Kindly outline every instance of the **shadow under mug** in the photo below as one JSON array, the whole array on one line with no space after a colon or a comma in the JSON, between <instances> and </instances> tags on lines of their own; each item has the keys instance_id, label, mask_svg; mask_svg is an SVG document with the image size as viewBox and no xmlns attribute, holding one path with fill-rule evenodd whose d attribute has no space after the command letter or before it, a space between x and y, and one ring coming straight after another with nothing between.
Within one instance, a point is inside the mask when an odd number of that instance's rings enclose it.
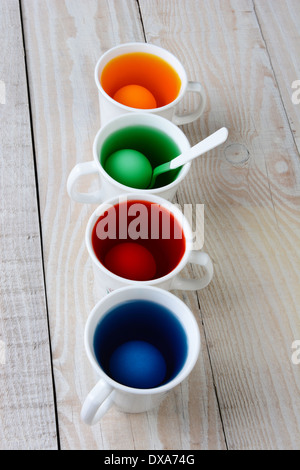
<instances>
[{"instance_id":1,"label":"shadow under mug","mask_svg":"<svg viewBox=\"0 0 300 470\"><path fill-rule=\"evenodd\" d=\"M171 179L165 180L166 176L162 175L166 184L160 187L149 189L136 189L120 183L111 177L104 169L106 158L115 151L126 148L137 150L146 155L153 167L169 161L190 148L190 144L184 133L175 125L166 119L159 116L141 113L127 114L114 119L99 130L94 140L93 147L93 160L76 164L69 175L67 183L68 194L75 202L97 204L113 197L122 194L138 192L145 195L151 193L172 201L179 185L189 172L192 162L187 163L177 170L171 170ZM100 189L89 193L79 192L76 187L81 178L92 174L100 176ZM171 144L168 150L164 149L165 139L169 139ZM152 132L158 132L156 139L152 139ZM144 140L140 137L144 134L137 137L141 132L145 134ZM149 141L147 132L150 133Z\"/></svg>"},{"instance_id":2,"label":"shadow under mug","mask_svg":"<svg viewBox=\"0 0 300 470\"><path fill-rule=\"evenodd\" d=\"M97 295L101 291L102 295L124 286L133 285L137 286L144 285L156 286L166 290L199 290L205 288L213 278L213 264L208 254L199 250L193 250L193 234L189 222L180 209L164 199L154 195L145 196L138 193L110 199L96 209L91 216L88 222L85 235L86 246L92 262L95 281L95 291ZM108 251L106 247L109 240L109 235L100 233L104 228L106 221L111 224L111 227L117 228L113 235L113 246L119 243L132 242L145 247L152 254L157 265L156 275L152 279L138 280L123 277L109 269L105 263L105 257ZM203 267L204 275L197 279L189 279L182 277L180 273L188 262ZM147 224L146 231L141 235L131 232L131 224L135 227L138 221L139 229L143 233L143 226ZM163 225L168 223L173 220L170 231ZM123 227L117 223L122 212ZM134 263L133 259L129 259L129 263ZM117 263L122 262L117 257ZM122 232L120 236L120 226Z\"/></svg>"},{"instance_id":3,"label":"shadow under mug","mask_svg":"<svg viewBox=\"0 0 300 470\"><path fill-rule=\"evenodd\" d=\"M200 347L200 335L197 323L191 310L175 295L155 287L139 286L132 286L119 289L100 300L90 313L85 327L84 342L87 355L90 362L99 379L95 387L89 392L82 406L81 417L86 424L93 425L97 423L109 409L113 405L123 412L134 413L144 412L158 406L169 391L186 379L194 367L199 355ZM166 362L166 379L156 386L149 388L139 388L125 385L112 378L108 364L117 347L129 341L145 341L159 349ZM130 310L126 309L126 305L134 305L135 302L147 303L147 308L132 316ZM135 368L136 363L126 364L130 369ZM178 339L182 347L179 348Z\"/></svg>"},{"instance_id":4,"label":"shadow under mug","mask_svg":"<svg viewBox=\"0 0 300 470\"><path fill-rule=\"evenodd\" d=\"M140 109L127 106L113 99L112 94L108 88L114 89L115 85L109 83L109 87L103 84L102 74L106 67L111 64L115 69L110 72L111 81L117 80L118 87L131 84L143 86L150 91L154 87L154 96L160 92L159 88L166 88L166 84L164 83L167 79L165 74L154 76L153 71L154 67L150 60L147 64L147 53L151 58L151 55L163 60L172 68L178 79L180 85L175 97L171 101L156 108L146 109L149 114L156 114L172 121L177 125L182 125L193 121L200 117L205 107L206 101L206 96L200 83L196 81L188 81L186 72L180 61L170 52L163 48L152 44L146 43L133 42L119 45L108 50L101 56L96 65L94 74L96 85L99 91L99 97L101 125L106 123L113 118L124 113L139 111ZM200 102L194 111L183 115L179 115L175 112L177 106L187 92L195 93L200 97ZM116 68L115 63L117 58L124 57L128 54L134 54L136 53L141 54L141 63L132 67L125 63L123 64L123 68Z\"/></svg>"}]
</instances>

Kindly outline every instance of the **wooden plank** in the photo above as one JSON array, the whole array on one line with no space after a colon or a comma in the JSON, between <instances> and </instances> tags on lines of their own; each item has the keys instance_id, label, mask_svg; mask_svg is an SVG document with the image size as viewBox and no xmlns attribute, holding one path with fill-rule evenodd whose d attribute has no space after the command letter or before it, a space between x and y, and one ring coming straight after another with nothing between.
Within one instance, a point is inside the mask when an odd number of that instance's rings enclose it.
<instances>
[{"instance_id":1,"label":"wooden plank","mask_svg":"<svg viewBox=\"0 0 300 470\"><path fill-rule=\"evenodd\" d=\"M0 4L0 40L1 48L0 75L3 93L0 105L0 288L0 341L1 345L0 366L0 449L5 450L57 450L56 426L48 331L40 237L33 154L28 104L27 88L19 5L17 0L2 0Z\"/></svg>"},{"instance_id":2,"label":"wooden plank","mask_svg":"<svg viewBox=\"0 0 300 470\"><path fill-rule=\"evenodd\" d=\"M252 2L247 0L217 1L175 1L141 0L140 5L147 41L161 45L172 51L185 65L190 79L199 80L204 84L208 97L207 109L201 120L183 127L193 144L225 124L230 132L227 144L193 163L193 170L178 192L179 203L205 203L205 250L212 256L215 266L215 277L209 287L198 294L227 443L230 449L300 449L300 368L291 361L291 343L300 337L299 304L299 254L295 251L299 238L299 175L298 154L286 115ZM185 107L191 106L190 100L186 100ZM299 42L299 31L295 40Z\"/></svg>"},{"instance_id":3,"label":"wooden plank","mask_svg":"<svg viewBox=\"0 0 300 470\"><path fill-rule=\"evenodd\" d=\"M300 19L300 3L296 0L254 0L255 10L267 48L272 66L284 105L295 140L299 152L300 150L300 71L299 67L300 45L299 29Z\"/></svg>"},{"instance_id":4,"label":"wooden plank","mask_svg":"<svg viewBox=\"0 0 300 470\"><path fill-rule=\"evenodd\" d=\"M83 344L83 332L87 315L98 299L93 290L93 276L84 243L85 226L93 208L70 202L66 192L66 181L69 173L76 162L87 161L92 158L92 143L99 126L99 115L97 91L93 76L95 62L105 50L118 44L130 41L144 41L137 1L106 1L89 0L84 2L77 0L51 0L40 2L28 0L22 2L33 114L40 196L51 337L52 342L60 435L62 449L184 449L225 448L224 440L200 316L198 320L202 333L203 352L189 381L170 394L159 410L139 415L125 415L113 409L104 417L100 424L90 428L83 424L80 419L81 404L96 380L86 357ZM185 298L194 311L198 312L198 303L195 295ZM92 189L95 182L89 182L84 189Z\"/></svg>"}]
</instances>

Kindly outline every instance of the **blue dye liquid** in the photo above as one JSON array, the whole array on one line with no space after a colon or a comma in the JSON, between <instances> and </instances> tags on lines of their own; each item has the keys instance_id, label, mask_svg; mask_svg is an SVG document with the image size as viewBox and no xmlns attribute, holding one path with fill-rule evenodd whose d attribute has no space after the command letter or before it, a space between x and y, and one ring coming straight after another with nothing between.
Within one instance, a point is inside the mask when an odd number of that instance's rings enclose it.
<instances>
[{"instance_id":1,"label":"blue dye liquid","mask_svg":"<svg viewBox=\"0 0 300 470\"><path fill-rule=\"evenodd\" d=\"M111 309L99 323L95 331L94 340L94 349L96 358L105 373L113 378L110 369L110 360L114 352L123 344L130 341L144 341L154 346L163 356L166 366L166 371L164 379L159 385L165 384L172 380L181 370L186 360L188 349L186 334L180 323L171 311L165 307L155 302L143 300L130 300L119 305ZM130 386L130 376L126 381L126 375L123 374L122 384ZM153 388L148 386L144 387L141 381L141 388Z\"/></svg>"}]
</instances>

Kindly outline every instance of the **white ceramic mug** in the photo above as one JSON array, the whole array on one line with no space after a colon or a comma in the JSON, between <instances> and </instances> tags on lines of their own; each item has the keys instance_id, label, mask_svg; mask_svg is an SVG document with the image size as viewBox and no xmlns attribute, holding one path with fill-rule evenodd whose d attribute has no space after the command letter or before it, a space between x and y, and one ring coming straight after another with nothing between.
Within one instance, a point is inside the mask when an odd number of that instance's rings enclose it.
<instances>
[{"instance_id":1,"label":"white ceramic mug","mask_svg":"<svg viewBox=\"0 0 300 470\"><path fill-rule=\"evenodd\" d=\"M189 222L181 210L169 201L154 195L146 195L135 193L113 198L100 205L93 213L88 222L85 235L86 246L93 265L93 269L95 281L95 291L97 295L101 292L101 295L122 287L130 285L140 286L141 285L149 285L159 287L168 290L199 290L204 288L211 282L213 275L213 264L208 254L199 250L193 250L193 234ZM149 280L131 280L115 274L106 268L98 258L93 247L92 239L94 228L97 234L97 226L99 218L105 216L108 210L119 204L126 204L131 202L129 201L146 202L153 203L157 209L165 210L173 215L182 231L185 242L183 256L181 245L178 249L178 253L170 253L169 258L174 255L174 268L161 277L156 278ZM187 263L193 263L202 267L205 272L201 278L195 279L188 279L181 276L180 273ZM117 233L116 238L123 239L127 236L127 242L131 237L123 234L120 238ZM154 226L149 228L150 233L153 227L153 233L156 230ZM166 235L166 246L170 242Z\"/></svg>"},{"instance_id":2,"label":"white ceramic mug","mask_svg":"<svg viewBox=\"0 0 300 470\"><path fill-rule=\"evenodd\" d=\"M113 179L105 170L100 161L100 153L107 139L120 130L133 128L137 126L143 126L160 131L171 139L176 145L180 149L180 153L190 148L189 142L185 135L179 128L169 121L159 116L143 113L135 113L120 116L112 120L99 130L94 140L93 149L93 161L79 163L73 168L68 178L67 185L68 194L75 202L85 203L98 204L112 197L122 194L138 192L146 195L150 193L172 200L180 183L186 176L191 166L191 162L185 164L180 170L175 180L162 187L151 189L138 190L124 185ZM79 181L82 177L96 173L100 178L100 189L94 192L86 193L79 192L76 187ZM134 148L134 139L130 148Z\"/></svg>"},{"instance_id":3,"label":"white ceramic mug","mask_svg":"<svg viewBox=\"0 0 300 470\"><path fill-rule=\"evenodd\" d=\"M168 392L183 381L191 372L198 358L200 349L200 336L197 323L190 309L176 296L159 288L146 286L142 287L131 286L117 290L105 297L94 307L89 316L85 327L84 342L87 355L94 370L99 377L99 381L86 397L81 410L81 417L84 422L90 425L97 423L113 404L123 412L135 413L144 412L158 406ZM101 355L111 355L110 349L115 347L112 343L121 339L114 338L130 329L130 316L126 318L126 313L120 316L117 324L112 320L109 331L107 325L115 308L126 302L142 301L151 302L151 308L155 308L155 304L167 309L171 315L170 320L175 321L181 332L185 346L185 351L179 352L178 343L175 336L169 334L171 330L161 326L156 315L156 319L142 311L134 324L134 334L131 333L131 339L139 339L141 334L140 330L152 331L157 331L161 337L160 342L171 351L168 360L173 368L175 360L180 366L168 376L169 380L153 388L134 388L120 383L109 376L105 366L101 362ZM95 334L104 336L100 358L95 339ZM109 338L109 342L105 345L105 338Z\"/></svg>"},{"instance_id":4,"label":"white ceramic mug","mask_svg":"<svg viewBox=\"0 0 300 470\"><path fill-rule=\"evenodd\" d=\"M170 52L156 45L145 43L134 42L130 43L122 44L112 48L103 54L98 61L95 68L95 80L99 93L101 126L113 118L121 114L138 111L138 109L126 106L114 100L103 88L101 84L101 75L105 66L112 60L121 55L132 53L146 53L154 55L166 61L175 71L179 77L181 84L177 97L171 102L161 107L145 110L151 114L157 114L172 121L177 125L186 124L195 120L201 116L205 107L206 101L206 96L200 83L195 81L188 81L186 72L180 61ZM177 106L187 92L196 93L200 98L200 103L194 111L183 115L179 115L175 112Z\"/></svg>"}]
</instances>

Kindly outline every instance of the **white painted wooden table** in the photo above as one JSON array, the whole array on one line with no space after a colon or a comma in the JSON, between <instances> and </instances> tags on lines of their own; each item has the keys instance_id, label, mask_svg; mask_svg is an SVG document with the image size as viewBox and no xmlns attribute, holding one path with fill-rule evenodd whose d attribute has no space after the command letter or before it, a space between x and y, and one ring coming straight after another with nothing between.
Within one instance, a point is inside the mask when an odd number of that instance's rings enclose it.
<instances>
[{"instance_id":1,"label":"white painted wooden table","mask_svg":"<svg viewBox=\"0 0 300 470\"><path fill-rule=\"evenodd\" d=\"M296 90L300 76L300 4L298 0L83 0L0 0L0 392L0 449L129 449L300 449L300 354L291 346L300 339L299 238L299 201L300 93ZM175 293L187 303L197 317L202 339L201 356L190 378L169 395L158 410L138 415L126 415L112 408L99 424L91 428L80 422L80 411L83 400L96 380L84 352L83 329L89 312L98 299L94 297L91 266L84 244L85 225L94 207L72 203L66 192L67 176L75 163L90 160L93 139L100 125L97 92L93 77L94 65L101 54L112 46L128 41L145 41L163 46L173 52L183 63L191 80L199 80L204 84L208 98L206 112L197 122L183 127L192 145L225 124L231 133L225 146L212 152L210 157L193 163L193 170L178 192L177 203L205 204L205 249L214 260L215 276L209 287L197 293ZM186 108L193 105L186 99Z\"/></svg>"}]
</instances>

